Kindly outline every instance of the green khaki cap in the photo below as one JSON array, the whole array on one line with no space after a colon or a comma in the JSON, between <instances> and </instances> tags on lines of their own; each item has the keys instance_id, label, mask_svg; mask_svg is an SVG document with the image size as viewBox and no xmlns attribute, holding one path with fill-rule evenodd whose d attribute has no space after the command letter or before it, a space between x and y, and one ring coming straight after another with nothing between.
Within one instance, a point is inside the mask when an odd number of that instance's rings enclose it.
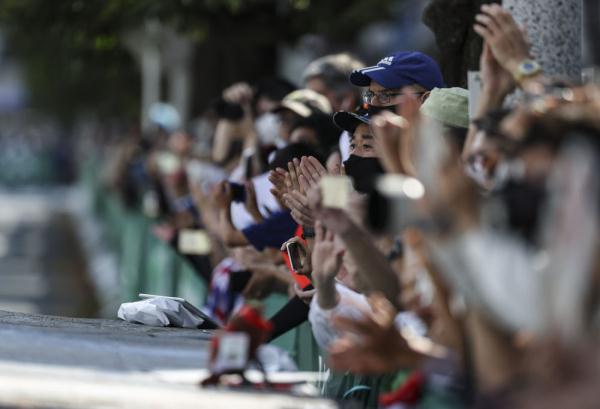
<instances>
[{"instance_id":1,"label":"green khaki cap","mask_svg":"<svg viewBox=\"0 0 600 409\"><path fill-rule=\"evenodd\" d=\"M469 128L469 91L465 89L457 87L451 88L434 88L427 99L420 108L420 112L427 117L440 121L444 125L465 128Z\"/></svg>"}]
</instances>

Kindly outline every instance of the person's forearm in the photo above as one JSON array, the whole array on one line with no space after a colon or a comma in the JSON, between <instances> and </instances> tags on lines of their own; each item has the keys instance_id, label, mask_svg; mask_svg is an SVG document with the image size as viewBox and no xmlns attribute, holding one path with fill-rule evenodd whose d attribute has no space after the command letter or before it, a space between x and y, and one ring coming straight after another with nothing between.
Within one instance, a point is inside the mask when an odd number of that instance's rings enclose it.
<instances>
[{"instance_id":1,"label":"person's forearm","mask_svg":"<svg viewBox=\"0 0 600 409\"><path fill-rule=\"evenodd\" d=\"M480 118L488 114L488 113L501 108L506 97L507 96L484 87L481 94L475 113L475 118ZM473 147L475 140L475 136L479 130L471 123L464 146L462 156L463 160L466 161L473 152Z\"/></svg>"},{"instance_id":2,"label":"person's forearm","mask_svg":"<svg viewBox=\"0 0 600 409\"><path fill-rule=\"evenodd\" d=\"M484 392L494 390L498 390L509 384L518 374L519 362L523 358L519 350L512 345L510 333L499 330L497 326L490 322L489 319L479 312L473 311L467 315L467 327L469 338L471 341L471 352L474 363L474 367L480 389Z\"/></svg>"},{"instance_id":3,"label":"person's forearm","mask_svg":"<svg viewBox=\"0 0 600 409\"><path fill-rule=\"evenodd\" d=\"M220 163L224 161L229 151L229 148L232 142L228 136L221 136L220 138L216 138L213 146L212 155L212 160L216 163Z\"/></svg>"},{"instance_id":4,"label":"person's forearm","mask_svg":"<svg viewBox=\"0 0 600 409\"><path fill-rule=\"evenodd\" d=\"M382 293L394 306L399 307L398 295L400 291L399 282L391 266L385 256L374 244L372 239L368 233L364 231L352 223L352 227L342 234L341 237L358 268L359 273L368 284L371 291L377 291Z\"/></svg>"},{"instance_id":5,"label":"person's forearm","mask_svg":"<svg viewBox=\"0 0 600 409\"><path fill-rule=\"evenodd\" d=\"M224 243L229 247L237 247L247 245L248 243L245 237L241 232L236 229L231 220L230 212L229 208L225 208L219 210L220 228L220 235Z\"/></svg>"},{"instance_id":6,"label":"person's forearm","mask_svg":"<svg viewBox=\"0 0 600 409\"><path fill-rule=\"evenodd\" d=\"M220 227L219 214L218 210L217 210L212 207L207 207L202 209L200 213L202 222L206 230L210 232L216 236L220 236L219 231L220 233Z\"/></svg>"},{"instance_id":7,"label":"person's forearm","mask_svg":"<svg viewBox=\"0 0 600 409\"><path fill-rule=\"evenodd\" d=\"M506 93L497 91L496 89L487 89L484 84L476 109L475 113L475 117L478 118L485 115L490 112L501 108L507 95Z\"/></svg>"},{"instance_id":8,"label":"person's forearm","mask_svg":"<svg viewBox=\"0 0 600 409\"><path fill-rule=\"evenodd\" d=\"M281 269L278 265L262 262L258 262L256 263L252 263L248 265L244 265L247 269L252 271L259 270L266 274L270 275L278 281L286 285L294 284L294 280L292 276L289 272L286 266L284 266Z\"/></svg>"},{"instance_id":9,"label":"person's forearm","mask_svg":"<svg viewBox=\"0 0 600 409\"><path fill-rule=\"evenodd\" d=\"M335 277L331 277L333 278L317 279L315 275L314 284L316 291L317 302L320 308L324 310L329 310L334 308L338 305L339 301L339 294L335 286Z\"/></svg>"},{"instance_id":10,"label":"person's forearm","mask_svg":"<svg viewBox=\"0 0 600 409\"><path fill-rule=\"evenodd\" d=\"M258 147L259 143L258 136L253 125L251 127L244 131L244 143L243 147L244 151L249 150L258 151ZM258 169L261 165L258 155L253 154L249 160L252 160L254 169Z\"/></svg>"},{"instance_id":11,"label":"person's forearm","mask_svg":"<svg viewBox=\"0 0 600 409\"><path fill-rule=\"evenodd\" d=\"M246 208L246 209L253 219L255 223L260 223L264 222L265 219L257 208L249 207Z\"/></svg>"}]
</instances>

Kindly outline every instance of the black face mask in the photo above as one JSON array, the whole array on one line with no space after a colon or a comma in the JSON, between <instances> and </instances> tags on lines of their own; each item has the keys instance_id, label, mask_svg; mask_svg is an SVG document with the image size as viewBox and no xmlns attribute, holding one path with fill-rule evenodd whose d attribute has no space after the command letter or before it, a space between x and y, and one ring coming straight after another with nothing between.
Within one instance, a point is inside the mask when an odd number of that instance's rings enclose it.
<instances>
[{"instance_id":1,"label":"black face mask","mask_svg":"<svg viewBox=\"0 0 600 409\"><path fill-rule=\"evenodd\" d=\"M539 229L539 224L542 210L547 198L547 189L542 185L531 182L510 180L497 193L505 207L507 214L508 227L513 231L519 234L526 240L531 243L535 243Z\"/></svg>"},{"instance_id":2,"label":"black face mask","mask_svg":"<svg viewBox=\"0 0 600 409\"><path fill-rule=\"evenodd\" d=\"M368 193L373 190L376 177L384 173L384 170L378 158L366 158L355 155L350 155L349 159L343 162L345 173L352 178L354 188L359 192L364 193Z\"/></svg>"},{"instance_id":3,"label":"black face mask","mask_svg":"<svg viewBox=\"0 0 600 409\"><path fill-rule=\"evenodd\" d=\"M368 105L367 112L368 110L368 116L371 117L380 113L384 111L389 111L396 114L397 106L393 105L394 106L385 106L379 107L381 106L376 106Z\"/></svg>"}]
</instances>

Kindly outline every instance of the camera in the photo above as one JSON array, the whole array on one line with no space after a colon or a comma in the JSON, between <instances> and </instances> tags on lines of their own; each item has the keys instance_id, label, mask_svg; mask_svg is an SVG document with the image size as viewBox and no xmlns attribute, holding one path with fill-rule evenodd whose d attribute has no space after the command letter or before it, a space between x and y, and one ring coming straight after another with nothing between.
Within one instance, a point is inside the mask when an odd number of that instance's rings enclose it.
<instances>
[{"instance_id":1,"label":"camera","mask_svg":"<svg viewBox=\"0 0 600 409\"><path fill-rule=\"evenodd\" d=\"M234 121L238 121L242 119L244 115L243 109L241 105L229 102L221 98L214 101L213 106L218 118L222 119L226 119Z\"/></svg>"}]
</instances>

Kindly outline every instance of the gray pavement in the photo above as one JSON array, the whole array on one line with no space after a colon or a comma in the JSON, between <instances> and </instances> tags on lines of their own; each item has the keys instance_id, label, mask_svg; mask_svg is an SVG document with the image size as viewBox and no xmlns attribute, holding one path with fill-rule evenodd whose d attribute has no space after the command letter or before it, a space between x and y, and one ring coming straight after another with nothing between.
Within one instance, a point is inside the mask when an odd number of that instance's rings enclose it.
<instances>
[{"instance_id":1,"label":"gray pavement","mask_svg":"<svg viewBox=\"0 0 600 409\"><path fill-rule=\"evenodd\" d=\"M0 311L0 360L5 361L92 368L115 371L144 371L173 368L182 369L195 369L206 368L208 361L208 340L211 336L209 331L174 328L149 327L116 320L68 318Z\"/></svg>"}]
</instances>

